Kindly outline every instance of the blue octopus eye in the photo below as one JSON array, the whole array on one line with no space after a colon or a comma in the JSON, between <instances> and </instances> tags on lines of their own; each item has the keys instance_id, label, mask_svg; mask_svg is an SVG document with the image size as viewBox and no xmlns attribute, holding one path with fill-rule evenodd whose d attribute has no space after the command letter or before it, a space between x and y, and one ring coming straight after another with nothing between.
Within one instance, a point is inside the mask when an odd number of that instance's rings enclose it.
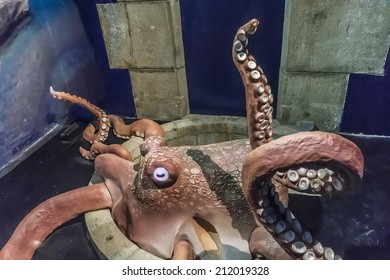
<instances>
[{"instance_id":1,"label":"blue octopus eye","mask_svg":"<svg viewBox=\"0 0 390 280\"><path fill-rule=\"evenodd\" d=\"M154 179L159 182L164 182L168 180L169 178L169 173L167 169L162 167L158 167L154 170L153 175Z\"/></svg>"}]
</instances>

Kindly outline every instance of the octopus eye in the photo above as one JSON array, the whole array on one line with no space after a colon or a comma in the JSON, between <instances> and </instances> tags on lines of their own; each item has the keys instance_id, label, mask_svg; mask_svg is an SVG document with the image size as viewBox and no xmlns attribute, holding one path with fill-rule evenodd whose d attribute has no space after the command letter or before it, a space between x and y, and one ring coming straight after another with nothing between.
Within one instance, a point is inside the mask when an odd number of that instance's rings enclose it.
<instances>
[{"instance_id":1,"label":"octopus eye","mask_svg":"<svg viewBox=\"0 0 390 280\"><path fill-rule=\"evenodd\" d=\"M158 188L165 188L170 187L175 184L180 172L177 166L174 161L170 160L166 160L164 161L160 161L147 166L146 169L146 174L147 172L149 178L153 181L154 185Z\"/></svg>"},{"instance_id":2,"label":"octopus eye","mask_svg":"<svg viewBox=\"0 0 390 280\"><path fill-rule=\"evenodd\" d=\"M159 167L154 170L153 175L154 179L159 182L164 182L168 180L169 178L169 173L167 169L163 167Z\"/></svg>"}]
</instances>

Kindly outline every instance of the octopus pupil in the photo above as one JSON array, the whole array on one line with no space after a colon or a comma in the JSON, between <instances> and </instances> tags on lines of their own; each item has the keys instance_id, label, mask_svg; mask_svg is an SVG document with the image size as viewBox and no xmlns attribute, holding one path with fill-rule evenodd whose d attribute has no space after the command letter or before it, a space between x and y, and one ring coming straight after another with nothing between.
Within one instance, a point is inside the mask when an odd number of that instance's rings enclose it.
<instances>
[{"instance_id":1,"label":"octopus pupil","mask_svg":"<svg viewBox=\"0 0 390 280\"><path fill-rule=\"evenodd\" d=\"M154 179L160 182L164 182L169 179L169 174L168 170L162 167L157 167L153 173Z\"/></svg>"}]
</instances>

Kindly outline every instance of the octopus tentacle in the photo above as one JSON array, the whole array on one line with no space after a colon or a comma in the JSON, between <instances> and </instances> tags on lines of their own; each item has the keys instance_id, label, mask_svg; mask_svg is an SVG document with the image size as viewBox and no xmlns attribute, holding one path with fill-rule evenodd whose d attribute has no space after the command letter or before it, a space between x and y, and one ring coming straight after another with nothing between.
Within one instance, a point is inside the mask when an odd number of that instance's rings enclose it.
<instances>
[{"instance_id":1,"label":"octopus tentacle","mask_svg":"<svg viewBox=\"0 0 390 280\"><path fill-rule=\"evenodd\" d=\"M274 260L278 259L282 260L286 260L293 259L279 244L274 238L269 231L268 231L262 226L260 226L255 228L251 234L249 241L249 247L252 254L257 258L262 258Z\"/></svg>"},{"instance_id":2,"label":"octopus tentacle","mask_svg":"<svg viewBox=\"0 0 390 280\"><path fill-rule=\"evenodd\" d=\"M283 248L290 257L296 259L329 259L342 258L335 255L333 249L324 246L319 242L315 240L310 232L304 229L300 223L289 209L283 206L280 201L271 180L263 181L263 180L253 183L259 187L260 187L259 193L257 195L258 204L256 212L257 219L263 224L265 229L271 233L274 237L279 246L273 246L273 250L270 249L271 246L252 248L262 250L259 252L266 256L271 255L272 258L285 258L282 254L282 252L279 247ZM252 233L251 238L256 238ZM266 238L265 242L270 242Z\"/></svg>"},{"instance_id":3,"label":"octopus tentacle","mask_svg":"<svg viewBox=\"0 0 390 280\"><path fill-rule=\"evenodd\" d=\"M171 259L174 260L192 260L194 259L194 255L192 246L185 240L180 240L175 244L172 257Z\"/></svg>"},{"instance_id":4,"label":"octopus tentacle","mask_svg":"<svg viewBox=\"0 0 390 280\"><path fill-rule=\"evenodd\" d=\"M100 142L93 143L89 151L81 147L79 149L80 152L83 157L89 160L94 160L99 154L108 153L114 154L118 156L127 160L132 161L133 159L131 154L128 149L121 145L117 144L106 145Z\"/></svg>"},{"instance_id":5,"label":"octopus tentacle","mask_svg":"<svg viewBox=\"0 0 390 280\"><path fill-rule=\"evenodd\" d=\"M35 251L47 237L51 233L58 227L68 221L85 212L112 207L112 198L107 188L104 183L88 186L67 192L56 196L47 200L36 207L21 221L8 241L0 252L0 259L31 259Z\"/></svg>"},{"instance_id":6,"label":"octopus tentacle","mask_svg":"<svg viewBox=\"0 0 390 280\"><path fill-rule=\"evenodd\" d=\"M250 144L253 149L272 140L272 130L273 96L267 79L261 67L257 65L256 60L250 55L247 47L248 43L248 37L256 32L259 22L257 19L253 19L239 28L234 38L232 50L233 61L239 72L242 78L245 89L246 99L246 106L248 129Z\"/></svg>"},{"instance_id":7,"label":"octopus tentacle","mask_svg":"<svg viewBox=\"0 0 390 280\"><path fill-rule=\"evenodd\" d=\"M99 119L95 122L87 126L83 133L83 138L87 141L92 144L105 141L108 136L110 128L113 127L114 134L119 138L124 139L128 139L132 136L138 136L145 139L152 136L163 137L164 135L164 130L159 124L152 120L146 119L141 119L134 122L129 125L126 125L122 118L116 115L107 115L104 111L83 98L64 92L59 92L50 87L50 92L54 98L67 101L84 106L94 114ZM121 157L126 158L131 158L131 155L122 148L117 146L108 147L105 145L96 145L91 147L90 152L80 147L80 152L83 157L92 161L98 154L107 152L116 154Z\"/></svg>"},{"instance_id":8,"label":"octopus tentacle","mask_svg":"<svg viewBox=\"0 0 390 280\"><path fill-rule=\"evenodd\" d=\"M112 126L114 134L119 138L128 139L132 136L138 136L145 139L152 136L156 136L163 137L164 135L164 130L159 124L152 120L148 119L141 119L132 123L133 124L127 125L124 123L123 119L115 115L109 115L109 119Z\"/></svg>"},{"instance_id":9,"label":"octopus tentacle","mask_svg":"<svg viewBox=\"0 0 390 280\"><path fill-rule=\"evenodd\" d=\"M353 175L362 178L364 162L362 153L356 145L348 140L338 135L321 132L302 132L293 135L285 136L257 148L249 153L244 162L242 173L243 188L249 204L257 220L261 224L274 236L276 241L290 254L296 258L309 259L317 258L321 259L338 258L330 248L324 248L321 243L314 240L311 234L303 229L301 225L288 208L280 202L279 196L272 181L275 171L285 169L291 166L304 165L308 163L326 163L341 167L349 176L346 180L353 179Z\"/></svg>"},{"instance_id":10,"label":"octopus tentacle","mask_svg":"<svg viewBox=\"0 0 390 280\"><path fill-rule=\"evenodd\" d=\"M61 100L65 100L69 102L81 105L85 107L95 115L98 119L98 126L88 126L85 131L83 135L84 139L90 143L98 142L103 142L107 139L110 127L109 119L106 113L101 109L91 103L85 99L65 92L60 92L56 91L50 86L50 92L53 97ZM96 133L96 127L98 131Z\"/></svg>"}]
</instances>

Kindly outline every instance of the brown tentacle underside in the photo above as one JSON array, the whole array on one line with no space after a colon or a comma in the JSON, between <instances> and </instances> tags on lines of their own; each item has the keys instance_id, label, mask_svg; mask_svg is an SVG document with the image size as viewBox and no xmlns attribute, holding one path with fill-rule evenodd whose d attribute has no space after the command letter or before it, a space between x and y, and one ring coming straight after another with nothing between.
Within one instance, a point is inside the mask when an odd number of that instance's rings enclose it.
<instances>
[{"instance_id":1,"label":"brown tentacle underside","mask_svg":"<svg viewBox=\"0 0 390 280\"><path fill-rule=\"evenodd\" d=\"M111 195L103 182L99 184L88 186L67 192L53 197L45 201L32 210L19 224L8 241L0 252L0 259L31 259L35 251L47 237L51 233L59 226L81 214L90 211L107 208L111 208L112 204Z\"/></svg>"},{"instance_id":2,"label":"brown tentacle underside","mask_svg":"<svg viewBox=\"0 0 390 280\"><path fill-rule=\"evenodd\" d=\"M281 247L293 257L307 259L331 259L338 258L331 248L324 248L320 242L314 240L310 233L304 230L289 209L281 203L271 179L277 170L282 170L291 166L297 166L312 163L330 164L336 166L350 174L354 174L361 178L363 173L364 161L361 151L354 143L338 135L321 132L302 132L282 137L258 148L250 152L243 163L242 177L243 189L252 210L258 222L264 226L274 237Z\"/></svg>"},{"instance_id":3,"label":"brown tentacle underside","mask_svg":"<svg viewBox=\"0 0 390 280\"><path fill-rule=\"evenodd\" d=\"M239 72L242 78L245 89L246 99L246 105L248 129L250 144L253 149L272 140L272 130L273 96L271 92L271 88L268 84L267 79L261 67L257 65L256 61L249 53L248 48L248 37L256 32L259 22L257 19L253 19L246 24L239 28L234 39L232 50L233 61Z\"/></svg>"}]
</instances>

